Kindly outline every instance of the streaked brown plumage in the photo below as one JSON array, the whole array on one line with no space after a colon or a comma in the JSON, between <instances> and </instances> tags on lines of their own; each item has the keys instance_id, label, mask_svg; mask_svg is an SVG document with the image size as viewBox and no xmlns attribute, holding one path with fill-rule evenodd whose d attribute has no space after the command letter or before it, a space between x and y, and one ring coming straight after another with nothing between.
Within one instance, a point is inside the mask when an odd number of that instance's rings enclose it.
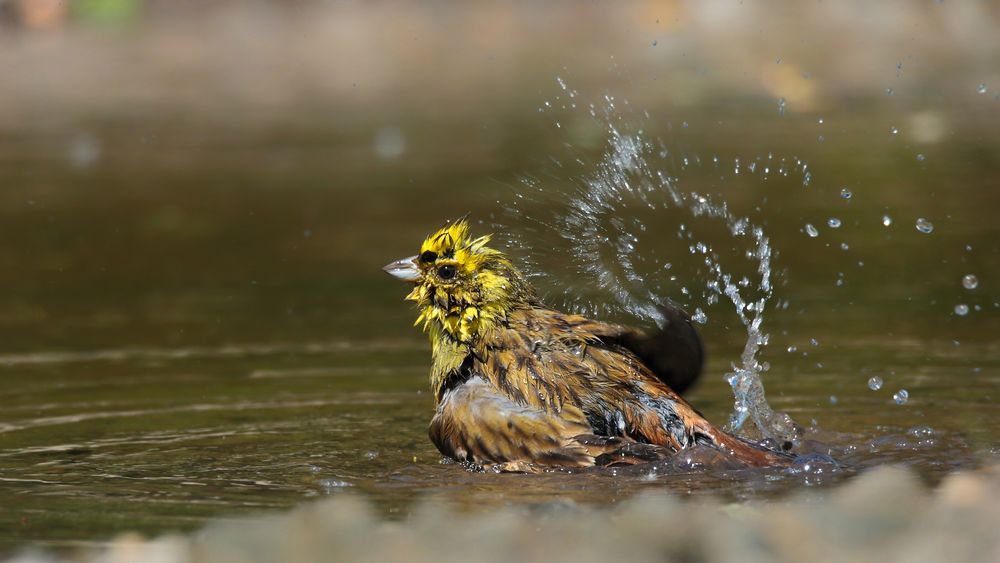
<instances>
[{"instance_id":1,"label":"streaked brown plumage","mask_svg":"<svg viewBox=\"0 0 1000 563\"><path fill-rule=\"evenodd\" d=\"M386 271L417 285L407 298L418 302L419 320L431 336L433 363L431 381L438 405L430 426L430 437L442 453L457 460L513 471L535 471L551 467L580 467L629 463L659 459L696 444L714 447L731 459L753 466L785 464L792 458L734 438L711 424L677 394L697 378L703 360L701 342L687 315L675 307L663 307L664 324L656 331L647 332L551 310L543 305L522 275L503 254L486 246L489 237L469 238L467 222L463 220L447 225L424 241L420 255L388 265Z\"/></svg>"}]
</instances>

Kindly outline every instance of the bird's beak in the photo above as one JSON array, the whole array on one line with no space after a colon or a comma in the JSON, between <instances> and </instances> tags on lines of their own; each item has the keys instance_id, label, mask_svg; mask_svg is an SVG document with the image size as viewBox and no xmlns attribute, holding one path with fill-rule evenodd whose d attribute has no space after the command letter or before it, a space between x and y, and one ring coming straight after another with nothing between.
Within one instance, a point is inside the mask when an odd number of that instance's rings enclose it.
<instances>
[{"instance_id":1,"label":"bird's beak","mask_svg":"<svg viewBox=\"0 0 1000 563\"><path fill-rule=\"evenodd\" d=\"M418 256L414 256L398 260L384 266L383 270L394 277L404 281L416 283L420 281L421 275L420 271L417 267L416 263Z\"/></svg>"}]
</instances>

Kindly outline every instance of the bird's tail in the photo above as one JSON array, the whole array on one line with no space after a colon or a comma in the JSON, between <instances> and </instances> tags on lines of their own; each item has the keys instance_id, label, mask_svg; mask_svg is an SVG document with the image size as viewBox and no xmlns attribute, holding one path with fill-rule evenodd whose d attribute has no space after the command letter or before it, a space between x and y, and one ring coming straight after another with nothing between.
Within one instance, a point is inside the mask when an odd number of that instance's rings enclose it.
<instances>
[{"instance_id":1,"label":"bird's tail","mask_svg":"<svg viewBox=\"0 0 1000 563\"><path fill-rule=\"evenodd\" d=\"M796 456L787 452L776 451L731 435L707 423L707 427L698 429L698 434L708 437L711 445L727 455L751 467L787 466L794 462Z\"/></svg>"}]
</instances>

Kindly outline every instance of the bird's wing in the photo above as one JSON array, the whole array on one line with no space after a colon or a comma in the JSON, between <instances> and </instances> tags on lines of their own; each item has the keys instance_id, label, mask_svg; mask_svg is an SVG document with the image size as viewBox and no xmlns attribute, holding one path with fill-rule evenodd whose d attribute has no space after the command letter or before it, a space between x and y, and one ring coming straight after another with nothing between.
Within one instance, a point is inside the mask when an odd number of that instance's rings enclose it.
<instances>
[{"instance_id":1,"label":"bird's wing","mask_svg":"<svg viewBox=\"0 0 1000 563\"><path fill-rule=\"evenodd\" d=\"M535 408L589 427L591 432L604 436L620 436L675 448L686 446L692 439L691 426L704 419L678 395L660 381L634 353L620 345L604 341L597 331L609 326L580 317L542 309L525 309L510 315L507 327L496 329L477 351L474 370L514 403Z\"/></svg>"},{"instance_id":2,"label":"bird's wing","mask_svg":"<svg viewBox=\"0 0 1000 563\"><path fill-rule=\"evenodd\" d=\"M661 314L661 320L655 329L646 330L571 316L570 318L583 319L576 329L592 334L607 344L618 345L630 350L653 374L677 393L682 393L693 385L701 373L704 362L704 351L701 339L689 316L684 310L672 305L662 305L657 308Z\"/></svg>"},{"instance_id":3,"label":"bird's wing","mask_svg":"<svg viewBox=\"0 0 1000 563\"><path fill-rule=\"evenodd\" d=\"M537 407L563 416L578 416L581 409L596 392L595 386L599 386L602 393L627 392L627 385L607 375L609 362L596 359L589 347L602 345L599 338L581 327L587 320L581 317L574 317L543 309L525 309L510 313L507 325L495 329L481 341L476 353L476 370L498 389L516 403ZM623 357L619 360L636 363L634 357Z\"/></svg>"},{"instance_id":4,"label":"bird's wing","mask_svg":"<svg viewBox=\"0 0 1000 563\"><path fill-rule=\"evenodd\" d=\"M476 350L471 373L511 405L516 405L573 424L576 433L583 427L586 433L611 438L617 437L666 447L674 451L698 443L714 446L743 462L755 465L775 464L773 456L726 434L714 426L650 370L633 350L602 337L605 325L580 317L543 309L526 309L513 312L508 319L508 326L496 329Z\"/></svg>"}]
</instances>

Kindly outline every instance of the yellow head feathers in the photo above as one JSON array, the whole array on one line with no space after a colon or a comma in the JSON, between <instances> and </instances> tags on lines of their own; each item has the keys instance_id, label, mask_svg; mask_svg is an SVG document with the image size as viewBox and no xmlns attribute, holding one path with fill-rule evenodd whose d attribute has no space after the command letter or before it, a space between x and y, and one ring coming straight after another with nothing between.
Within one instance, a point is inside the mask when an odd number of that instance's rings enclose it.
<instances>
[{"instance_id":1,"label":"yellow head feathers","mask_svg":"<svg viewBox=\"0 0 1000 563\"><path fill-rule=\"evenodd\" d=\"M434 264L438 266L449 264L455 266L457 276L474 274L483 262L494 256L503 256L500 252L486 246L491 239L490 234L471 239L469 232L470 228L467 219L463 217L446 225L433 234L427 237L421 246L418 261L423 264Z\"/></svg>"},{"instance_id":2,"label":"yellow head feathers","mask_svg":"<svg viewBox=\"0 0 1000 563\"><path fill-rule=\"evenodd\" d=\"M420 313L416 322L431 334L432 341L443 338L457 343L470 344L496 324L505 322L509 311L534 299L534 293L522 276L503 253L487 246L491 237L487 235L472 239L468 221L463 218L446 225L425 239L417 256L395 262L386 267L386 271L398 278L417 283L407 299L417 302Z\"/></svg>"}]
</instances>

